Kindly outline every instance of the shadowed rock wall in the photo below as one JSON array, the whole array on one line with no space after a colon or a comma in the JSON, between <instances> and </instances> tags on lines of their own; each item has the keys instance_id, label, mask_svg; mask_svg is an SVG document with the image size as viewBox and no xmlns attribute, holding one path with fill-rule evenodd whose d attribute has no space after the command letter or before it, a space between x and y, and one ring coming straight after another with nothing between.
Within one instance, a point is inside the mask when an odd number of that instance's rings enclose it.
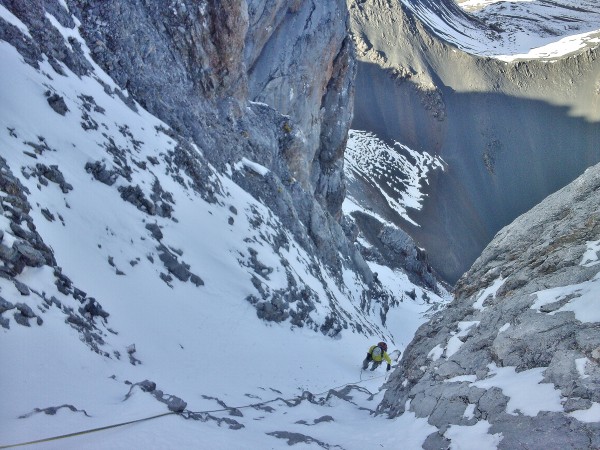
<instances>
[{"instance_id":1,"label":"shadowed rock wall","mask_svg":"<svg viewBox=\"0 0 600 450\"><path fill-rule=\"evenodd\" d=\"M376 0L349 2L352 19L352 27L360 59L356 84L354 128L373 131L384 140L401 142L414 149L439 155L449 164L445 173L435 172L426 190L429 195L422 211L410 214L421 227L415 227L399 219L395 221L411 234L429 253L432 266L449 282L455 282L467 269L498 230L546 196L572 181L591 165L600 161L600 50L596 47L552 62L538 61L505 62L466 54L438 39L409 12L398 4Z\"/></svg>"}]
</instances>

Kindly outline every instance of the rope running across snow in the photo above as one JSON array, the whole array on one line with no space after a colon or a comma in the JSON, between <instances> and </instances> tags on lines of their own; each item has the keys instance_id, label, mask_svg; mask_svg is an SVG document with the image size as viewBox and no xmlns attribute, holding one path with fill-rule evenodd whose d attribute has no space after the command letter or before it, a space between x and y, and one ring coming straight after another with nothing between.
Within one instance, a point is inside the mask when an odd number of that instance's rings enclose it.
<instances>
[{"instance_id":1,"label":"rope running across snow","mask_svg":"<svg viewBox=\"0 0 600 450\"><path fill-rule=\"evenodd\" d=\"M205 414L235 410L250 408L254 408L278 401L288 402L304 398L303 394L287 399L283 399L280 397L270 400L262 402L235 407L230 407L213 410L201 411L193 412L195 411L174 412L172 411L148 417L101 427L81 431L62 435L55 436L43 439L7 445L0 445L0 449L5 449L54 441L97 432L132 424L155 419L171 415L182 415L186 412L189 414ZM341 389L348 386L361 384L365 382L384 377L387 375L382 375L363 380L361 371L360 381L351 382L331 388L321 393L313 394L316 396L324 395L330 391Z\"/></svg>"}]
</instances>

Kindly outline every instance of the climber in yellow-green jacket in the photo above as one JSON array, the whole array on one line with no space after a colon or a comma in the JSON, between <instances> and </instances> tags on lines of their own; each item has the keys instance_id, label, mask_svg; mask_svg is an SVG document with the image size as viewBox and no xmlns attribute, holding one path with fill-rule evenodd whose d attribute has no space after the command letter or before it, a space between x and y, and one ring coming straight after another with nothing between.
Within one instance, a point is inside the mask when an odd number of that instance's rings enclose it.
<instances>
[{"instance_id":1,"label":"climber in yellow-green jacket","mask_svg":"<svg viewBox=\"0 0 600 450\"><path fill-rule=\"evenodd\" d=\"M387 352L387 344L384 342L379 342L378 344L370 347L366 357L363 362L362 370L367 370L369 364L372 360L373 362L372 366L370 370L374 371L382 362L385 359L387 363L387 371L391 370L391 360Z\"/></svg>"}]
</instances>

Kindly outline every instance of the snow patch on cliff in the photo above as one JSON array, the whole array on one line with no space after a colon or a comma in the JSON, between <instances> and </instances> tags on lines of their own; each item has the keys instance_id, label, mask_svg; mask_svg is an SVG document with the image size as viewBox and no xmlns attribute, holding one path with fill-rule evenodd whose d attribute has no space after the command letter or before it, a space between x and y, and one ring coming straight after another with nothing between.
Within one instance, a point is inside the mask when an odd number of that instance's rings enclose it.
<instances>
[{"instance_id":1,"label":"snow patch on cliff","mask_svg":"<svg viewBox=\"0 0 600 450\"><path fill-rule=\"evenodd\" d=\"M371 132L356 130L350 130L345 156L345 174L350 181L358 180L370 186L382 196L389 207L404 219L416 226L419 225L408 216L408 209L421 210L426 195L423 191L424 186L428 183L428 177L431 171L444 168L444 162L440 157L431 155L426 152L417 152L397 142L390 146ZM343 211L347 214L352 211L349 205L361 203L357 198L350 198Z\"/></svg>"}]
</instances>

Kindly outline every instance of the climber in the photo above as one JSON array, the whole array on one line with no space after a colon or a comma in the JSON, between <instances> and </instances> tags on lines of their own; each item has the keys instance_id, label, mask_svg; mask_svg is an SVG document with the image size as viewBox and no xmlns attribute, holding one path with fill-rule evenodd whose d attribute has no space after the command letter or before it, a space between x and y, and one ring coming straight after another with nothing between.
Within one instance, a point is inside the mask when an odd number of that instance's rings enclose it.
<instances>
[{"instance_id":1,"label":"climber","mask_svg":"<svg viewBox=\"0 0 600 450\"><path fill-rule=\"evenodd\" d=\"M379 342L378 344L370 347L366 357L363 362L362 370L367 370L370 361L374 361L370 370L373 371L382 363L383 359L385 359L387 363L387 371L391 370L391 360L387 352L387 344L384 342Z\"/></svg>"}]
</instances>

